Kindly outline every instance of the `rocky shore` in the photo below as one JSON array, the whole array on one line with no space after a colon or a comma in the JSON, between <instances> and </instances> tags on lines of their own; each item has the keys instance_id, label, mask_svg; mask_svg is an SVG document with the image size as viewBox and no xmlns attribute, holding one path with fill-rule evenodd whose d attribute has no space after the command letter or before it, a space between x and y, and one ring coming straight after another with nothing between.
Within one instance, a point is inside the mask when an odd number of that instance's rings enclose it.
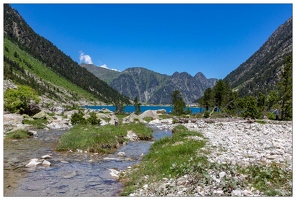
<instances>
[{"instance_id":1,"label":"rocky shore","mask_svg":"<svg viewBox=\"0 0 296 200\"><path fill-rule=\"evenodd\" d=\"M236 165L243 166L255 165L268 166L272 163L280 164L286 171L292 171L292 164L293 152L292 145L293 141L292 130L292 121L274 121L266 120L259 122L252 122L241 119L213 119L207 120L203 119L199 119L193 122L183 123L189 130L201 132L208 142L204 149L209 152L205 155L211 163L228 164L232 166ZM263 192L257 190L251 186L236 188L226 194L222 189L222 181L228 176L232 176L226 171L221 170L210 172L213 182L203 185L193 185L194 179L190 174L174 179L168 177L159 182L145 185L129 196L227 196L265 196ZM151 121L150 124L156 123L159 128L172 129L175 125L167 122L162 124L161 121ZM242 174L236 174L233 178L236 180L244 179L246 177ZM289 196L288 191L280 191ZM199 140L203 138L191 138ZM291 181L291 189L292 187L292 179Z\"/></svg>"},{"instance_id":2,"label":"rocky shore","mask_svg":"<svg viewBox=\"0 0 296 200\"><path fill-rule=\"evenodd\" d=\"M198 137L194 137L188 138L194 140L207 140L206 145L202 151L207 153L197 152L197 155L205 155L210 163L227 164L231 166L238 165L244 167L251 165L269 166L273 163L279 164L286 171L292 171L293 147L292 149L293 140L292 121L278 121L264 120L256 122L239 118L201 119L179 119L175 118L159 119L157 111L148 111L139 115L132 114L123 119L121 123L130 123L136 121L148 123L144 119L148 117L154 119L147 124L163 129L172 130L177 124L182 124L190 130L199 132L203 134L204 138ZM207 184L201 184L196 182L196 177L189 174L176 178L165 177L161 181L148 184L130 194L130 196L265 196L264 193L250 186L235 188L226 194L222 189L222 184L225 179L232 178L239 181L246 177L242 174L238 173L231 176L227 170L210 170L209 173L213 181ZM30 130L31 127L22 123L24 116L13 114L4 114L4 135L9 131L20 129ZM63 112L65 117L57 115L54 117L50 117L46 129L68 129L71 127L70 120L71 115L76 111ZM102 113L98 113L101 119L101 125L108 124L103 119ZM292 195L292 191L281 191L283 194ZM132 169L130 166L127 170L121 171L121 173L125 173ZM106 117L112 119L113 112ZM108 123L119 120L115 118ZM290 184L292 189L292 179Z\"/></svg>"}]
</instances>

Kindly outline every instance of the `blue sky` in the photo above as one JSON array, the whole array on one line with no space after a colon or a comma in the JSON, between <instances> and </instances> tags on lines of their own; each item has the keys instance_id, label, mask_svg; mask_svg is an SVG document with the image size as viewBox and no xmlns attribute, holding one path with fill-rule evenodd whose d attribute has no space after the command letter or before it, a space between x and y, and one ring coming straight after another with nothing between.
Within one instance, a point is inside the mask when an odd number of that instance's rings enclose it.
<instances>
[{"instance_id":1,"label":"blue sky","mask_svg":"<svg viewBox=\"0 0 296 200\"><path fill-rule=\"evenodd\" d=\"M222 79L256 52L277 28L292 16L292 4L156 4L71 4L11 4L21 15L33 30L50 41L67 55L77 62L90 62L96 65L121 71L131 67L143 67L159 73L171 75L175 72L187 72L193 76L200 71L208 78L215 78Z\"/></svg>"}]
</instances>

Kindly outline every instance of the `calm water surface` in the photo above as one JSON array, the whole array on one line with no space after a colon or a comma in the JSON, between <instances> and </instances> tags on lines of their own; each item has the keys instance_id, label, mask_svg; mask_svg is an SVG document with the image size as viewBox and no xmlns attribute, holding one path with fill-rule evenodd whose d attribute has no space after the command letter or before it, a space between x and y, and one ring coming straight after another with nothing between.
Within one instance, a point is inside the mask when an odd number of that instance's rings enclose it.
<instances>
[{"instance_id":1,"label":"calm water surface","mask_svg":"<svg viewBox=\"0 0 296 200\"><path fill-rule=\"evenodd\" d=\"M167 113L171 113L172 111L172 106L140 106L141 112L143 112L147 110L154 110L165 109ZM104 108L106 108L114 112L115 110L115 106L84 106L84 108L86 108L96 110L100 110ZM191 110L192 114L194 114L198 113L203 112L204 109L203 108L193 107L188 108ZM135 111L135 107L133 106L127 106L124 108L124 112L131 113Z\"/></svg>"}]
</instances>

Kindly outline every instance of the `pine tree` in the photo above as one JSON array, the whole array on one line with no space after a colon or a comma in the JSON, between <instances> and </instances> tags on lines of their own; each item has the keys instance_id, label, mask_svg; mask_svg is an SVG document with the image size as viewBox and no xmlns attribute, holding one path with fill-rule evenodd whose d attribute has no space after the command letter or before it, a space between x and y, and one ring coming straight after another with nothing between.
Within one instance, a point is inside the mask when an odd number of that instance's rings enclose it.
<instances>
[{"instance_id":1,"label":"pine tree","mask_svg":"<svg viewBox=\"0 0 296 200\"><path fill-rule=\"evenodd\" d=\"M172 101L173 110L172 112L177 115L180 115L184 113L184 109L186 106L185 102L184 102L181 94L178 90L174 90L172 94L171 93Z\"/></svg>"},{"instance_id":2,"label":"pine tree","mask_svg":"<svg viewBox=\"0 0 296 200\"><path fill-rule=\"evenodd\" d=\"M135 97L134 101L135 113L135 114L139 114L141 112L140 108L141 104L138 100L138 97Z\"/></svg>"},{"instance_id":3,"label":"pine tree","mask_svg":"<svg viewBox=\"0 0 296 200\"><path fill-rule=\"evenodd\" d=\"M213 92L211 88L207 88L204 93L203 97L200 100L201 107L202 105L205 109L207 111L212 107L214 106L213 97Z\"/></svg>"},{"instance_id":4,"label":"pine tree","mask_svg":"<svg viewBox=\"0 0 296 200\"><path fill-rule=\"evenodd\" d=\"M281 115L280 119L282 120L287 119L292 119L292 57L290 56L289 55L286 59L285 63L284 68L281 74L281 80L279 83L279 87L281 99Z\"/></svg>"},{"instance_id":5,"label":"pine tree","mask_svg":"<svg viewBox=\"0 0 296 200\"><path fill-rule=\"evenodd\" d=\"M213 88L214 94L214 98L215 106L217 106L220 110L221 106L225 103L226 92L225 89L225 85L224 81L220 79L220 80L217 81L215 86Z\"/></svg>"}]
</instances>

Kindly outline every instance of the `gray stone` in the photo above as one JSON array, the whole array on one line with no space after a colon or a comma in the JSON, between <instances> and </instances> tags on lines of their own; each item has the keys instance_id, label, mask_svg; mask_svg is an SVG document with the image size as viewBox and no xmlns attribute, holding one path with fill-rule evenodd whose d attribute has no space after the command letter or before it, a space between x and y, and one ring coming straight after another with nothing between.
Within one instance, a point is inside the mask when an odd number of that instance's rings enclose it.
<instances>
[{"instance_id":1,"label":"gray stone","mask_svg":"<svg viewBox=\"0 0 296 200\"><path fill-rule=\"evenodd\" d=\"M155 113L160 114L166 114L166 110L164 109L159 109L155 111L157 112Z\"/></svg>"},{"instance_id":2,"label":"gray stone","mask_svg":"<svg viewBox=\"0 0 296 200\"><path fill-rule=\"evenodd\" d=\"M231 193L232 196L242 196L242 191L240 190L233 190Z\"/></svg>"},{"instance_id":3,"label":"gray stone","mask_svg":"<svg viewBox=\"0 0 296 200\"><path fill-rule=\"evenodd\" d=\"M40 158L45 159L51 158L51 156L47 154L48 155L45 155Z\"/></svg>"},{"instance_id":4,"label":"gray stone","mask_svg":"<svg viewBox=\"0 0 296 200\"><path fill-rule=\"evenodd\" d=\"M135 134L137 133L135 133L131 130L129 131L128 132L126 138L130 140L131 141L135 141L139 140L139 137Z\"/></svg>"},{"instance_id":5,"label":"gray stone","mask_svg":"<svg viewBox=\"0 0 296 200\"><path fill-rule=\"evenodd\" d=\"M63 176L63 178L68 179L70 179L76 176L77 175L75 171L73 171L73 172L67 175Z\"/></svg>"},{"instance_id":6,"label":"gray stone","mask_svg":"<svg viewBox=\"0 0 296 200\"><path fill-rule=\"evenodd\" d=\"M154 110L147 110L138 116L143 119L146 117L152 117L153 119L157 119L160 117L156 114L158 113Z\"/></svg>"},{"instance_id":7,"label":"gray stone","mask_svg":"<svg viewBox=\"0 0 296 200\"><path fill-rule=\"evenodd\" d=\"M34 167L41 163L40 160L39 162L37 158L33 158L35 159L31 159L30 162L24 167Z\"/></svg>"},{"instance_id":8,"label":"gray stone","mask_svg":"<svg viewBox=\"0 0 296 200\"><path fill-rule=\"evenodd\" d=\"M224 177L226 174L227 173L223 171L219 173L219 175L220 179Z\"/></svg>"},{"instance_id":9,"label":"gray stone","mask_svg":"<svg viewBox=\"0 0 296 200\"><path fill-rule=\"evenodd\" d=\"M118 117L116 115L112 115L110 121L108 122L112 125L118 125L119 121Z\"/></svg>"},{"instance_id":10,"label":"gray stone","mask_svg":"<svg viewBox=\"0 0 296 200\"><path fill-rule=\"evenodd\" d=\"M43 111L41 111L33 116L33 119L46 119L47 117L47 116L46 112L42 110Z\"/></svg>"},{"instance_id":11,"label":"gray stone","mask_svg":"<svg viewBox=\"0 0 296 200\"><path fill-rule=\"evenodd\" d=\"M125 157L126 156L125 152L118 152L117 156L118 155L120 157Z\"/></svg>"},{"instance_id":12,"label":"gray stone","mask_svg":"<svg viewBox=\"0 0 296 200\"><path fill-rule=\"evenodd\" d=\"M29 130L27 131L28 135L36 137L38 137L38 135L37 131L31 130Z\"/></svg>"},{"instance_id":13,"label":"gray stone","mask_svg":"<svg viewBox=\"0 0 296 200\"><path fill-rule=\"evenodd\" d=\"M50 166L51 164L49 161L45 160L42 162L43 167L44 166Z\"/></svg>"}]
</instances>

